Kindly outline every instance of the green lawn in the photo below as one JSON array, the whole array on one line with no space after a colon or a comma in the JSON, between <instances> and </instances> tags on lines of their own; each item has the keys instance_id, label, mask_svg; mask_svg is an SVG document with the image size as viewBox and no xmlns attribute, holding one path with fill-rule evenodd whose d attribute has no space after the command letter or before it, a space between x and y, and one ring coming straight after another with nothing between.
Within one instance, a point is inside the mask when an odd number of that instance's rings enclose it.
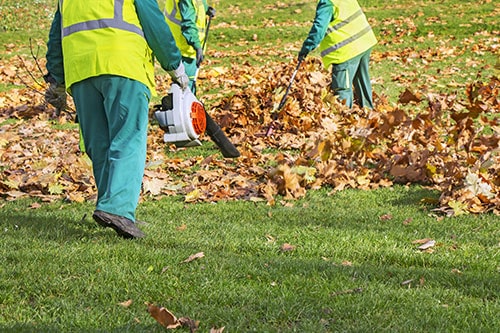
<instances>
[{"instance_id":1,"label":"green lawn","mask_svg":"<svg viewBox=\"0 0 500 333\"><path fill-rule=\"evenodd\" d=\"M50 204L36 210L27 209L29 202L10 203L2 208L2 240L0 251L3 263L0 270L1 312L0 331L121 331L146 332L163 330L146 312L144 301L163 305L180 317L187 316L201 322L200 331L223 326L230 332L364 332L373 331L418 332L423 329L434 331L494 332L499 322L498 221L488 216L462 217L442 220L431 213L423 201L435 197L435 193L413 186L373 191L345 191L330 197L326 191L313 192L292 207L272 206L247 202L187 205L174 197L141 205L139 216L150 223L142 229L149 235L145 240L129 241L118 239L114 232L100 228L86 214L92 211L92 204ZM420 251L414 241L427 238L437 241L431 252ZM204 252L204 257L188 263L181 262L197 252ZM118 304L128 300L134 301L128 309ZM282 249L284 244L290 244L290 251Z\"/></svg>"}]
</instances>

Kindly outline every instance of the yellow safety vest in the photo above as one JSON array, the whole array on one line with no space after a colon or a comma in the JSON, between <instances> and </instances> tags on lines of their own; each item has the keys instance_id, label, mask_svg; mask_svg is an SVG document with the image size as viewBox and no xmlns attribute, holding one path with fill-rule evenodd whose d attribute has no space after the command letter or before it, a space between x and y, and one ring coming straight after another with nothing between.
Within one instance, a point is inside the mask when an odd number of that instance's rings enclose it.
<instances>
[{"instance_id":1,"label":"yellow safety vest","mask_svg":"<svg viewBox=\"0 0 500 333\"><path fill-rule=\"evenodd\" d=\"M329 67L330 64L339 64L351 59L373 47L378 42L374 33L357 1L353 0L330 0L334 7L334 20L330 23L327 31L320 45L321 56L325 67Z\"/></svg>"},{"instance_id":2,"label":"yellow safety vest","mask_svg":"<svg viewBox=\"0 0 500 333\"><path fill-rule=\"evenodd\" d=\"M152 94L155 95L154 70L152 52L145 39L134 4L134 0L93 0L67 1L59 0L62 23L62 47L63 51L66 87L70 88L72 84L93 77L107 74L121 76L139 81L148 86Z\"/></svg>"},{"instance_id":3,"label":"yellow safety vest","mask_svg":"<svg viewBox=\"0 0 500 333\"><path fill-rule=\"evenodd\" d=\"M179 0L166 0L165 7L165 14L166 20L170 28L177 45L183 57L192 58L196 58L196 51L192 46L187 43L186 38L182 35L181 26L182 17L178 5ZM206 12L203 0L192 0L194 8L196 12L196 25L198 29L198 35L202 46L205 39L205 31L207 23Z\"/></svg>"}]
</instances>

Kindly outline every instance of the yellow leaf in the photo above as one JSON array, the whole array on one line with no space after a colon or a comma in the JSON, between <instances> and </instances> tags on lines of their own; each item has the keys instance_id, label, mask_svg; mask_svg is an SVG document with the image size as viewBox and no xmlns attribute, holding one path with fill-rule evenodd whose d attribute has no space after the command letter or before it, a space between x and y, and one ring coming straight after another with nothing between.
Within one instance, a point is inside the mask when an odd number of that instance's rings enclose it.
<instances>
[{"instance_id":1,"label":"yellow leaf","mask_svg":"<svg viewBox=\"0 0 500 333\"><path fill-rule=\"evenodd\" d=\"M199 189L196 189L188 193L185 197L185 202L194 202L198 200L201 196L201 193Z\"/></svg>"},{"instance_id":2,"label":"yellow leaf","mask_svg":"<svg viewBox=\"0 0 500 333\"><path fill-rule=\"evenodd\" d=\"M55 195L63 193L64 187L64 186L58 183L53 183L49 185L49 193Z\"/></svg>"}]
</instances>

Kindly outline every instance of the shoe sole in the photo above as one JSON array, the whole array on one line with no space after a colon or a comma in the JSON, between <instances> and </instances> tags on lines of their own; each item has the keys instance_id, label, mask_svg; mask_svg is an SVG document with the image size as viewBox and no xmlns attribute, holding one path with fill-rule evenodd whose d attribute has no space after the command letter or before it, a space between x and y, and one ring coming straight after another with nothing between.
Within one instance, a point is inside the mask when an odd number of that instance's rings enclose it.
<instances>
[{"instance_id":1,"label":"shoe sole","mask_svg":"<svg viewBox=\"0 0 500 333\"><path fill-rule=\"evenodd\" d=\"M106 227L111 228L120 236L126 239L142 238L145 235L138 236L125 231L118 226L110 222L108 222L104 220L100 217L94 213L93 218L97 223L103 227Z\"/></svg>"}]
</instances>

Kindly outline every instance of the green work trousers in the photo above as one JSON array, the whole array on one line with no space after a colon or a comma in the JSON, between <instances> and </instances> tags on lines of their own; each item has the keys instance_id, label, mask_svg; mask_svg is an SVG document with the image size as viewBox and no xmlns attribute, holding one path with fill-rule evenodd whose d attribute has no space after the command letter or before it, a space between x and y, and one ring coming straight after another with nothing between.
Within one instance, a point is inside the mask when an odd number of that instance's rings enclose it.
<instances>
[{"instance_id":1,"label":"green work trousers","mask_svg":"<svg viewBox=\"0 0 500 333\"><path fill-rule=\"evenodd\" d=\"M371 48L363 53L341 64L332 64L332 79L331 88L340 101L345 101L345 104L352 109L353 101L361 107L366 107L373 109L372 89L370 80L369 69L369 63Z\"/></svg>"},{"instance_id":2,"label":"green work trousers","mask_svg":"<svg viewBox=\"0 0 500 333\"><path fill-rule=\"evenodd\" d=\"M98 192L96 209L128 218L135 222L135 212L138 204L144 172L146 156L148 113L148 108L150 97L150 89L140 82L122 77L109 75L104 75L87 79L72 85L71 89L87 154L92 161L94 175Z\"/></svg>"}]
</instances>

